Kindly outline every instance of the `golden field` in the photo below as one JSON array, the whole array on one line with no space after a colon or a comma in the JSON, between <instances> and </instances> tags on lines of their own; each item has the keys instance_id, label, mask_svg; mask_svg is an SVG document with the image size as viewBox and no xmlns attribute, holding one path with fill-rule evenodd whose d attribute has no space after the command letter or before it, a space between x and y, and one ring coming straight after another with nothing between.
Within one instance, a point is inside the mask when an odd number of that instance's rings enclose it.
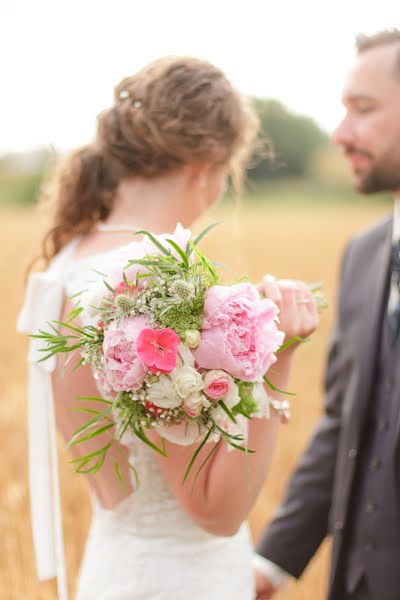
<instances>
[{"instance_id":1,"label":"golden field","mask_svg":"<svg viewBox=\"0 0 400 600\"><path fill-rule=\"evenodd\" d=\"M384 202L366 202L361 199L356 204L301 202L244 203L238 212L225 207L208 216L207 221L224 220L218 232L210 234L204 245L209 254L222 262L233 264L238 272L245 273L255 280L268 271L279 276L322 282L330 305L323 315L321 326L310 343L300 349L289 388L296 393L293 403L293 418L290 425L282 428L271 472L249 520L256 539L280 501L290 474L320 415L322 394L321 385L328 335L334 317L336 284L340 256L346 240L354 233L380 218L389 208ZM1 383L0 428L2 454L0 472L0 597L4 600L49 600L57 598L54 582L38 583L35 574L30 527L26 453L27 449L26 430L25 364L26 340L14 334L16 315L22 301L24 268L36 247L44 221L31 208L0 210L1 236L1 294L0 379ZM73 590L90 516L90 507L85 481L74 473L60 444L60 456L65 539L70 589ZM324 544L301 580L289 586L277 596L278 600L323 600L329 555L329 544Z\"/></svg>"}]
</instances>

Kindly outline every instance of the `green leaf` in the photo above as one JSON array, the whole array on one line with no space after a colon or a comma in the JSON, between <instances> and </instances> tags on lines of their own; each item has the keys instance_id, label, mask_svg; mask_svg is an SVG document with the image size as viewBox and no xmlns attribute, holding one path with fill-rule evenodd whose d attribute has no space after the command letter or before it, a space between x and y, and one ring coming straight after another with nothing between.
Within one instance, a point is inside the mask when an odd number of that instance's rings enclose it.
<instances>
[{"instance_id":1,"label":"green leaf","mask_svg":"<svg viewBox=\"0 0 400 600\"><path fill-rule=\"evenodd\" d=\"M113 288L108 284L106 280L103 280L104 284L109 291L114 294L116 293L114 288Z\"/></svg>"},{"instance_id":2,"label":"green leaf","mask_svg":"<svg viewBox=\"0 0 400 600\"><path fill-rule=\"evenodd\" d=\"M295 396L296 394L294 393L285 391L278 388L268 379L266 375L265 374L263 378L265 382L273 391L274 391L287 395Z\"/></svg>"},{"instance_id":3,"label":"green leaf","mask_svg":"<svg viewBox=\"0 0 400 600\"><path fill-rule=\"evenodd\" d=\"M133 464L128 461L127 462L128 466L132 471L134 475L135 479L136 488L139 488L140 484L139 477L137 470L134 466Z\"/></svg>"},{"instance_id":4,"label":"green leaf","mask_svg":"<svg viewBox=\"0 0 400 600\"><path fill-rule=\"evenodd\" d=\"M231 420L232 421L236 424L237 424L237 422L233 414L232 413L223 401L219 401L219 404Z\"/></svg>"},{"instance_id":5,"label":"green leaf","mask_svg":"<svg viewBox=\"0 0 400 600\"><path fill-rule=\"evenodd\" d=\"M200 260L205 270L209 272L211 276L214 283L217 283L218 279L218 276L212 264L200 250L189 241L190 246Z\"/></svg>"},{"instance_id":6,"label":"green leaf","mask_svg":"<svg viewBox=\"0 0 400 600\"><path fill-rule=\"evenodd\" d=\"M150 447L157 452L163 456L167 456L166 452L151 441L145 434L142 428L137 427L134 423L133 428L135 435Z\"/></svg>"},{"instance_id":7,"label":"green leaf","mask_svg":"<svg viewBox=\"0 0 400 600\"><path fill-rule=\"evenodd\" d=\"M165 240L173 247L182 259L182 262L185 268L187 268L189 263L187 255L174 240L170 239Z\"/></svg>"},{"instance_id":8,"label":"green leaf","mask_svg":"<svg viewBox=\"0 0 400 600\"><path fill-rule=\"evenodd\" d=\"M276 352L281 352L281 351L295 343L299 342L302 343L306 342L308 340L305 340L299 336L296 336L292 338L283 343Z\"/></svg>"},{"instance_id":9,"label":"green leaf","mask_svg":"<svg viewBox=\"0 0 400 600\"><path fill-rule=\"evenodd\" d=\"M79 397L79 400L84 401L90 401L103 403L111 406L114 403L111 401L107 400L103 398L97 397Z\"/></svg>"},{"instance_id":10,"label":"green leaf","mask_svg":"<svg viewBox=\"0 0 400 600\"><path fill-rule=\"evenodd\" d=\"M77 430L74 433L71 439L67 445L67 448L72 445L73 442L77 436L84 431L85 431L94 425L103 418L107 416L112 410L112 405L107 407L107 408L100 412L94 417L88 421Z\"/></svg>"},{"instance_id":11,"label":"green leaf","mask_svg":"<svg viewBox=\"0 0 400 600\"><path fill-rule=\"evenodd\" d=\"M207 435L204 437L201 443L194 453L187 468L182 481L182 485L184 484L196 459L202 449L214 430L214 426L212 426L208 431Z\"/></svg>"},{"instance_id":12,"label":"green leaf","mask_svg":"<svg viewBox=\"0 0 400 600\"><path fill-rule=\"evenodd\" d=\"M91 414L97 414L100 412L94 409L91 409L87 407L70 407L70 411L71 410L78 412L81 412Z\"/></svg>"},{"instance_id":13,"label":"green leaf","mask_svg":"<svg viewBox=\"0 0 400 600\"><path fill-rule=\"evenodd\" d=\"M118 461L117 462L114 458L113 463L114 471L116 475L118 481L121 488L124 489L124 484Z\"/></svg>"},{"instance_id":14,"label":"green leaf","mask_svg":"<svg viewBox=\"0 0 400 600\"><path fill-rule=\"evenodd\" d=\"M157 240L153 234L145 230L135 231L135 235L140 235L140 234L144 235L149 238L154 245L158 248L167 256L173 258L170 250L169 249L164 247L159 240Z\"/></svg>"},{"instance_id":15,"label":"green leaf","mask_svg":"<svg viewBox=\"0 0 400 600\"><path fill-rule=\"evenodd\" d=\"M113 442L110 442L101 448L85 456L70 460L69 462L75 464L73 463L78 463L83 461L86 463L88 462L95 457L107 452L110 447L111 447L112 443Z\"/></svg>"},{"instance_id":16,"label":"green leaf","mask_svg":"<svg viewBox=\"0 0 400 600\"><path fill-rule=\"evenodd\" d=\"M233 447L243 452L250 453L254 453L257 452L246 447L240 446L230 441L228 443Z\"/></svg>"},{"instance_id":17,"label":"green leaf","mask_svg":"<svg viewBox=\"0 0 400 600\"><path fill-rule=\"evenodd\" d=\"M205 459L200 466L198 470L194 479L191 491L190 498L192 495L194 490L195 484L201 471L218 447L218 443L215 443L214 446Z\"/></svg>"},{"instance_id":18,"label":"green leaf","mask_svg":"<svg viewBox=\"0 0 400 600\"><path fill-rule=\"evenodd\" d=\"M107 431L111 428L115 427L116 424L113 422L104 426L92 431L84 436L77 439L69 443L69 446L77 445L78 444L89 440L101 434L106 431Z\"/></svg>"},{"instance_id":19,"label":"green leaf","mask_svg":"<svg viewBox=\"0 0 400 600\"><path fill-rule=\"evenodd\" d=\"M82 357L73 368L72 370L73 372L77 370L84 362L84 358Z\"/></svg>"},{"instance_id":20,"label":"green leaf","mask_svg":"<svg viewBox=\"0 0 400 600\"><path fill-rule=\"evenodd\" d=\"M216 222L208 226L200 232L196 238L194 239L193 244L197 246L199 243L208 233L210 231L217 226L221 224L222 224L221 220L220 222Z\"/></svg>"}]
</instances>

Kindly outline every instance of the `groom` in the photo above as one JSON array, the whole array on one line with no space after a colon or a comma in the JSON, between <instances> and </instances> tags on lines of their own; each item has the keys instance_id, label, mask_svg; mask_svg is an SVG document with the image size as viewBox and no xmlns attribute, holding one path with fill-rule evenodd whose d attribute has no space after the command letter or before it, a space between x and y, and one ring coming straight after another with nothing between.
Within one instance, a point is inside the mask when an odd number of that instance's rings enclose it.
<instances>
[{"instance_id":1,"label":"groom","mask_svg":"<svg viewBox=\"0 0 400 600\"><path fill-rule=\"evenodd\" d=\"M358 37L356 61L346 84L343 99L347 113L334 134L334 141L343 148L352 168L355 188L365 194L389 190L394 196L394 215L354 238L347 247L342 266L337 322L332 338L326 376L326 411L290 483L286 497L259 544L256 575L258 600L266 600L290 576L299 577L327 534L334 535L328 600L400 600L400 334L400 241L400 30L389 30L374 35Z\"/></svg>"}]
</instances>

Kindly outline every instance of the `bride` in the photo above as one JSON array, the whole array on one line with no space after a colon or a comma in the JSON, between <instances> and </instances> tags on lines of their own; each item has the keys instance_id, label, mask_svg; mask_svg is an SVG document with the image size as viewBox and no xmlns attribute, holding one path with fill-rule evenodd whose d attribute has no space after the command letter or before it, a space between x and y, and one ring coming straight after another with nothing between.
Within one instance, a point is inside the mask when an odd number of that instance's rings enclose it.
<instances>
[{"instance_id":1,"label":"bride","mask_svg":"<svg viewBox=\"0 0 400 600\"><path fill-rule=\"evenodd\" d=\"M166 58L153 63L116 86L114 105L99 115L96 142L74 152L60 168L54 195L54 221L44 240L43 255L48 269L31 277L18 329L33 333L51 319L64 319L73 306L70 297L88 288L96 277L94 270L108 274L117 262L126 263L134 249L131 232L144 228L155 233L174 232L178 222L187 227L222 196L229 175L237 187L257 133L257 120L249 104L234 90L221 71L205 61L189 58ZM78 580L77 600L251 600L254 596L252 569L252 547L246 520L267 475L279 427L279 411L273 412L270 419L253 419L249 424L249 447L256 451L247 458L242 452L228 450L222 441L198 477L192 496L191 481L181 485L183 474L194 449L166 442L168 458L160 457L140 441L124 437L122 445L114 441L114 450L132 460L140 474L140 484L137 488L125 461L121 465L125 486L119 486L111 461L106 463L96 476L87 476L93 504L93 517ZM51 578L57 570L60 598L67 598L59 506L54 421L66 441L86 419L86 415L72 410L79 396L99 396L99 389L89 367L62 372L63 361L36 363L41 354L33 341L30 350L30 475L33 530L39 578ZM309 335L318 324L316 305L307 287L302 282L275 283L266 278L260 290L277 302L281 308L280 327L288 337ZM280 353L270 378L277 388L286 388L295 345ZM97 449L109 440L96 439L70 449L74 459ZM270 392L279 402L283 395Z\"/></svg>"}]
</instances>

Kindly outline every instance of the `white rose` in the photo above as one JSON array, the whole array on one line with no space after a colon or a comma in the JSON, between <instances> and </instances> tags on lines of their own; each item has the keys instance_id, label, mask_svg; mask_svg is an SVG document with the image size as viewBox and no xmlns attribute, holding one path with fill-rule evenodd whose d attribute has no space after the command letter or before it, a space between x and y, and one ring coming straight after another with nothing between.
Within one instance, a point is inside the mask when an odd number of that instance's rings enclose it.
<instances>
[{"instance_id":1,"label":"white rose","mask_svg":"<svg viewBox=\"0 0 400 600\"><path fill-rule=\"evenodd\" d=\"M208 408L212 405L211 404L204 394L197 392L192 394L191 394L183 401L182 406L187 415L193 418L198 417L201 413L203 407Z\"/></svg>"},{"instance_id":2,"label":"white rose","mask_svg":"<svg viewBox=\"0 0 400 600\"><path fill-rule=\"evenodd\" d=\"M185 398L191 394L202 390L204 386L202 376L193 368L189 366L184 366L179 368L175 368L170 374L175 389L177 393L181 398Z\"/></svg>"},{"instance_id":3,"label":"white rose","mask_svg":"<svg viewBox=\"0 0 400 600\"><path fill-rule=\"evenodd\" d=\"M161 374L159 380L151 384L147 391L148 398L152 403L161 408L170 409L176 408L180 406L182 402L181 398L177 394L171 379L167 375Z\"/></svg>"}]
</instances>

